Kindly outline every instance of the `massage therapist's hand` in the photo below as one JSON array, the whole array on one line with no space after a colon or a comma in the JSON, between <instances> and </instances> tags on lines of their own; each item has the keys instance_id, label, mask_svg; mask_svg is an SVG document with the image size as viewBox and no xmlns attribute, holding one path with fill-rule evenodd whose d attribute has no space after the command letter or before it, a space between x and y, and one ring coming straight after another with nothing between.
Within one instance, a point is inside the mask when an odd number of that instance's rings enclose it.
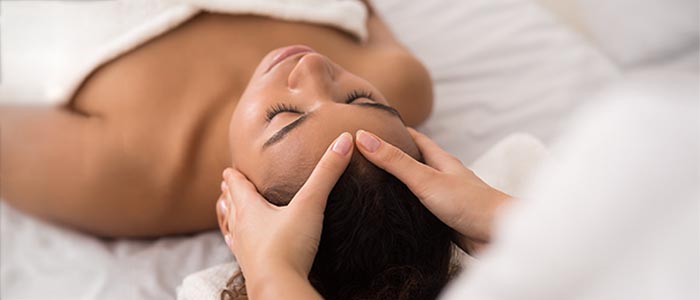
<instances>
[{"instance_id":1,"label":"massage therapist's hand","mask_svg":"<svg viewBox=\"0 0 700 300\"><path fill-rule=\"evenodd\" d=\"M356 133L356 142L360 151L364 157L379 167L394 175L406 185L436 217L455 230L457 234L456 241L459 246L468 253L472 253L490 241L491 229L497 209L512 197L493 188L481 180L458 159L443 150L426 136L410 128L408 129L418 147L426 164L420 163L396 147L382 140L375 135L361 130Z\"/></svg>"},{"instance_id":2,"label":"massage therapist's hand","mask_svg":"<svg viewBox=\"0 0 700 300\"><path fill-rule=\"evenodd\" d=\"M271 204L258 193L254 185L241 173L232 169L227 169L224 173L225 181L222 185L224 199L220 199L217 205L220 227L227 243L237 260L246 279L246 285L250 299L321 299L320 295L309 285L308 276L319 244L327 197L337 181L348 165L353 147L352 135L344 132L330 145L306 182L286 207L278 207Z\"/></svg>"}]
</instances>

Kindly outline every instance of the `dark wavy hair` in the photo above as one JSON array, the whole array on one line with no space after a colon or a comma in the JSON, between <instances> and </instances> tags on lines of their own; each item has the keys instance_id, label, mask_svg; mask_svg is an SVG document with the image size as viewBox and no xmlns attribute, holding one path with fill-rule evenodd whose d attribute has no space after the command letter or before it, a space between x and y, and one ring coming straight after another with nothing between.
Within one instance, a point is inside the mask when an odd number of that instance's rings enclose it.
<instances>
[{"instance_id":1,"label":"dark wavy hair","mask_svg":"<svg viewBox=\"0 0 700 300\"><path fill-rule=\"evenodd\" d=\"M457 269L452 263L453 250L451 240L451 230L428 211L403 183L393 176L375 166L358 154L352 158L348 167L336 184L329 196L324 218L323 227L319 248L309 275L310 282L326 300L368 300L372 299L411 300L435 299ZM267 200L276 205L286 205L302 184L279 184L261 192ZM226 287L221 293L221 299L246 299L244 279L238 271L228 282Z\"/></svg>"}]
</instances>

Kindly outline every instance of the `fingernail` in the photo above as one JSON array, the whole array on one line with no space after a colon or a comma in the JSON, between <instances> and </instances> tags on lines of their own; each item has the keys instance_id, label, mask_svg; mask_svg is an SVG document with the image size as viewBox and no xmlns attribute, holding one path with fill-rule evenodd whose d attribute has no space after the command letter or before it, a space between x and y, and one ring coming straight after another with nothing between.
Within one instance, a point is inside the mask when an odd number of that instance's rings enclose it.
<instances>
[{"instance_id":1,"label":"fingernail","mask_svg":"<svg viewBox=\"0 0 700 300\"><path fill-rule=\"evenodd\" d=\"M360 144L369 152L374 152L378 149L380 145L380 141L370 134L360 129L357 133L357 139Z\"/></svg>"},{"instance_id":2,"label":"fingernail","mask_svg":"<svg viewBox=\"0 0 700 300\"><path fill-rule=\"evenodd\" d=\"M344 156L344 155L348 154L352 146L352 137L349 133L345 132L340 135L340 136L336 141L332 148L332 151Z\"/></svg>"},{"instance_id":3,"label":"fingernail","mask_svg":"<svg viewBox=\"0 0 700 300\"><path fill-rule=\"evenodd\" d=\"M223 173L223 177L225 178L229 178L227 177L231 176L231 170L228 168L226 168Z\"/></svg>"},{"instance_id":4,"label":"fingernail","mask_svg":"<svg viewBox=\"0 0 700 300\"><path fill-rule=\"evenodd\" d=\"M221 191L225 193L227 189L227 186L225 181L222 181L221 184Z\"/></svg>"},{"instance_id":5,"label":"fingernail","mask_svg":"<svg viewBox=\"0 0 700 300\"><path fill-rule=\"evenodd\" d=\"M219 207L223 215L227 215L228 214L227 210L228 210L226 202L227 201L219 200Z\"/></svg>"},{"instance_id":6,"label":"fingernail","mask_svg":"<svg viewBox=\"0 0 700 300\"><path fill-rule=\"evenodd\" d=\"M226 241L227 246L231 247L231 241L229 236L228 235L224 235L225 243Z\"/></svg>"}]
</instances>

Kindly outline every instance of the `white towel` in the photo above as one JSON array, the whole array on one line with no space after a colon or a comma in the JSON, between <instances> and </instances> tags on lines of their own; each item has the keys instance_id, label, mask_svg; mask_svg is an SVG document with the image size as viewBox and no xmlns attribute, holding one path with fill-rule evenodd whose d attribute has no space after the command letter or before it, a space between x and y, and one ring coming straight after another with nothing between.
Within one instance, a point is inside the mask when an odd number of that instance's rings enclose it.
<instances>
[{"instance_id":1,"label":"white towel","mask_svg":"<svg viewBox=\"0 0 700 300\"><path fill-rule=\"evenodd\" d=\"M367 35L366 23L367 9L360 0L171 0L121 0L113 1L0 1L0 29L2 62L0 69L2 75L0 87L0 104L12 102L27 104L55 105L67 102L87 76L99 66L172 29L202 11L232 14L252 14L287 20L308 22L329 25L345 31L363 40Z\"/></svg>"}]
</instances>

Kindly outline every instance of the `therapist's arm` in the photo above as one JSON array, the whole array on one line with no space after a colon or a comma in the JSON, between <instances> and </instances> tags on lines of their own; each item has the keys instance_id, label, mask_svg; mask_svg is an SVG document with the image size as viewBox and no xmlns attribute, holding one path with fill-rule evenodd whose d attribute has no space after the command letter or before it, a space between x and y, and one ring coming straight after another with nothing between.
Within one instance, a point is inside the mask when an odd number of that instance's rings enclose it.
<instances>
[{"instance_id":1,"label":"therapist's arm","mask_svg":"<svg viewBox=\"0 0 700 300\"><path fill-rule=\"evenodd\" d=\"M281 269L270 273L269 275L257 278L253 280L246 278L246 289L251 300L266 299L274 300L279 299L298 299L321 300L322 296L315 290L306 277L287 269Z\"/></svg>"},{"instance_id":2,"label":"therapist's arm","mask_svg":"<svg viewBox=\"0 0 700 300\"><path fill-rule=\"evenodd\" d=\"M488 185L462 164L461 161L443 150L426 136L408 128L426 163L422 164L396 147L384 141L375 135L361 130L356 133L356 142L362 155L374 164L392 174L404 183L436 217L455 231L456 235L454 241L465 251L471 254L479 251L490 242L495 221L501 208L512 201L511 196Z\"/></svg>"}]
</instances>

